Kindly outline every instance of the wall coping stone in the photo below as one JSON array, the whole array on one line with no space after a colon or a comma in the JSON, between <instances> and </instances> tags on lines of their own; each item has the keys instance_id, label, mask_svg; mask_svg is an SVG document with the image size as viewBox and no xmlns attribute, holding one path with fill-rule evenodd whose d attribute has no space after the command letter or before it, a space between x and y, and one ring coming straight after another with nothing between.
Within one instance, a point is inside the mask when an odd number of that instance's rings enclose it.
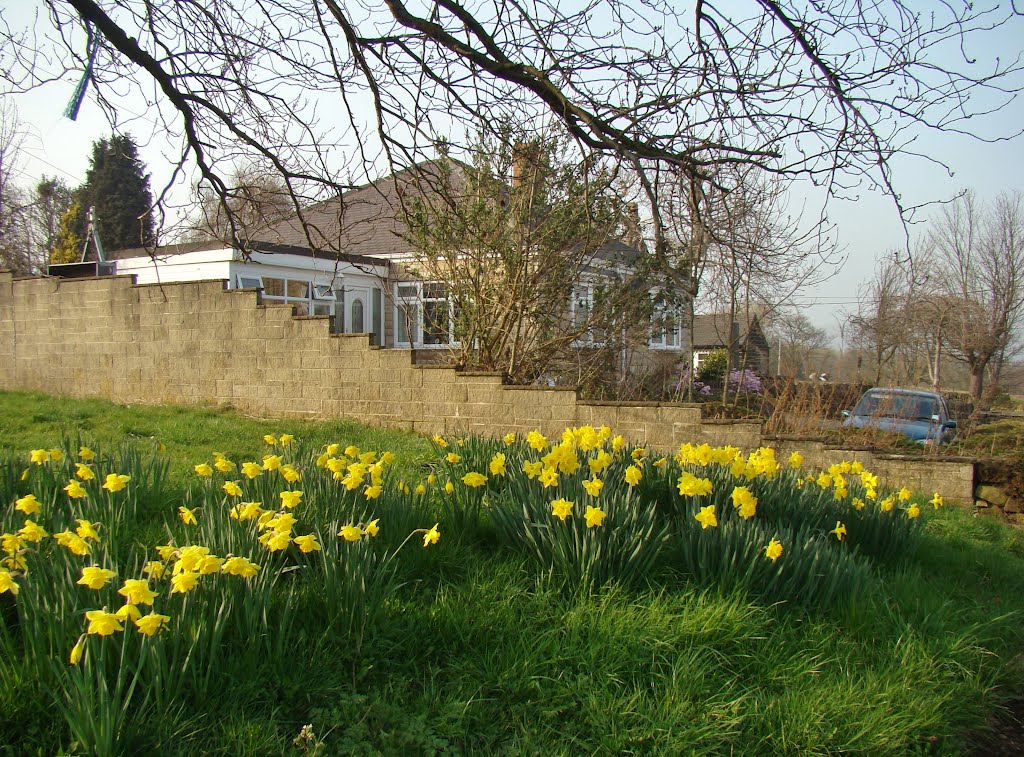
<instances>
[{"instance_id":1,"label":"wall coping stone","mask_svg":"<svg viewBox=\"0 0 1024 757\"><path fill-rule=\"evenodd\" d=\"M558 386L552 387L537 385L526 385L504 384L500 387L504 390L511 390L515 391L522 390L545 391L554 392L573 392L578 393L578 387L572 386Z\"/></svg>"}]
</instances>

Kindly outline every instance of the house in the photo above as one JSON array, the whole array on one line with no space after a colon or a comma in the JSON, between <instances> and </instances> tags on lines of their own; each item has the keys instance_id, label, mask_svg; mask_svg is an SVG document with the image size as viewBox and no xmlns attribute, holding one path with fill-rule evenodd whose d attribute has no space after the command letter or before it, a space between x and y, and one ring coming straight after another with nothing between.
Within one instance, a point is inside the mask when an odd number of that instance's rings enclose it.
<instances>
[{"instance_id":1,"label":"house","mask_svg":"<svg viewBox=\"0 0 1024 757\"><path fill-rule=\"evenodd\" d=\"M388 261L358 255L315 253L308 248L259 242L253 243L246 255L221 241L165 246L152 251L143 249L120 250L106 254L113 274L134 275L139 284L162 283L202 280L225 280L230 289L261 289L263 302L291 305L296 316L331 316L333 330L338 333L370 333L373 344L384 344L385 287L389 277Z\"/></svg>"},{"instance_id":2,"label":"house","mask_svg":"<svg viewBox=\"0 0 1024 757\"><path fill-rule=\"evenodd\" d=\"M416 350L417 361L446 358L455 341L455 309L445 282L420 275L415 269L420 254L411 242L404 211L411 199L434 196L442 173L463 164L428 160L304 209L301 219L293 216L248 234L252 239L244 253L221 241L171 245L154 250L123 250L108 252L104 273L133 274L139 283L224 279L229 288L262 290L263 301L292 305L297 316L331 316L333 330L339 333L371 333L375 345ZM626 278L642 257L640 249L611 239L586 258L559 321L564 329L578 331L573 346L582 351L597 351L613 341L610 334L584 327L590 315L602 306L602 294L609 280ZM630 320L631 331L640 334L640 354L616 354L613 368L624 373L637 366L677 364L685 352L682 319L675 310L655 305L652 323Z\"/></svg>"},{"instance_id":3,"label":"house","mask_svg":"<svg viewBox=\"0 0 1024 757\"><path fill-rule=\"evenodd\" d=\"M717 350L729 349L732 354L732 365L736 368L744 367L762 375L768 374L770 363L770 346L757 315L752 315L748 322L738 318L730 318L727 313L699 314L694 317L693 340L693 355L694 369L698 370L702 360Z\"/></svg>"}]
</instances>

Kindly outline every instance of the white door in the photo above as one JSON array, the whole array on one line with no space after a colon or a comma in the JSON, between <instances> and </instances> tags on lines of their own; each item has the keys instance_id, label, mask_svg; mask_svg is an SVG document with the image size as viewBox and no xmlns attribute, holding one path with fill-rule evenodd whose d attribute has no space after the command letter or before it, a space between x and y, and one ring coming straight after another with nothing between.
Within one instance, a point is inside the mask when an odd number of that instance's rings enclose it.
<instances>
[{"instance_id":1,"label":"white door","mask_svg":"<svg viewBox=\"0 0 1024 757\"><path fill-rule=\"evenodd\" d=\"M346 286L345 295L345 333L368 333L372 331L372 301L370 287Z\"/></svg>"}]
</instances>

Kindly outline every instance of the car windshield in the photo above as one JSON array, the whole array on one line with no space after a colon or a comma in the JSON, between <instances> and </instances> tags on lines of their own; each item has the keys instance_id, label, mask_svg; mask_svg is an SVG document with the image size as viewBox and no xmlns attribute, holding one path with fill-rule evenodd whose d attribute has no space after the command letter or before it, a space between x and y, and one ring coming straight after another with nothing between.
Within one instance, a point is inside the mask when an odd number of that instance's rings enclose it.
<instances>
[{"instance_id":1,"label":"car windshield","mask_svg":"<svg viewBox=\"0 0 1024 757\"><path fill-rule=\"evenodd\" d=\"M869 417L891 417L909 420L931 420L939 411L936 399L930 397L882 393L869 393L864 396L858 404L853 415Z\"/></svg>"}]
</instances>

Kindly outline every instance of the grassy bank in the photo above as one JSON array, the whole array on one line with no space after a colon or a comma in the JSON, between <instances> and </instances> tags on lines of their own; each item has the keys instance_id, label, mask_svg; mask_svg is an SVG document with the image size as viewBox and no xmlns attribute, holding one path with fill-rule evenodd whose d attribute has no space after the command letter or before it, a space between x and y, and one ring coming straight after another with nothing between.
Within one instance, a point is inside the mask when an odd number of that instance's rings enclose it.
<instances>
[{"instance_id":1,"label":"grassy bank","mask_svg":"<svg viewBox=\"0 0 1024 757\"><path fill-rule=\"evenodd\" d=\"M665 459L612 437L579 433L567 440L434 440L347 424L256 420L221 411L118 406L27 394L0 394L2 531L16 535L30 517L49 534L16 549L25 565L8 568L20 589L0 593L0 753L322 754L609 753L679 754L962 753L1003 703L1024 693L1020 629L1024 601L1024 537L1000 524L931 504L932 493L873 492L869 472L837 468L827 475L770 457L693 449ZM153 604L137 603L142 615L164 613L168 619L152 637L137 632L128 615L111 635L88 633L84 612L122 607L122 581L143 576L153 562L165 567L148 574ZM54 543L56 533L76 534L81 518L101 526L82 556ZM79 498L67 496L84 444L98 453ZM78 582L91 564L117 573L96 590ZM229 554L259 566L248 579L225 570ZM43 505L31 516L14 506L31 491ZM109 473L131 476L123 490L102 489ZM195 587L176 592L175 578L193 573ZM303 491L295 507L280 494ZM784 550L770 558L769 538ZM573 506L559 518L557 500ZM247 519L245 503L260 504Z\"/></svg>"}]
</instances>

